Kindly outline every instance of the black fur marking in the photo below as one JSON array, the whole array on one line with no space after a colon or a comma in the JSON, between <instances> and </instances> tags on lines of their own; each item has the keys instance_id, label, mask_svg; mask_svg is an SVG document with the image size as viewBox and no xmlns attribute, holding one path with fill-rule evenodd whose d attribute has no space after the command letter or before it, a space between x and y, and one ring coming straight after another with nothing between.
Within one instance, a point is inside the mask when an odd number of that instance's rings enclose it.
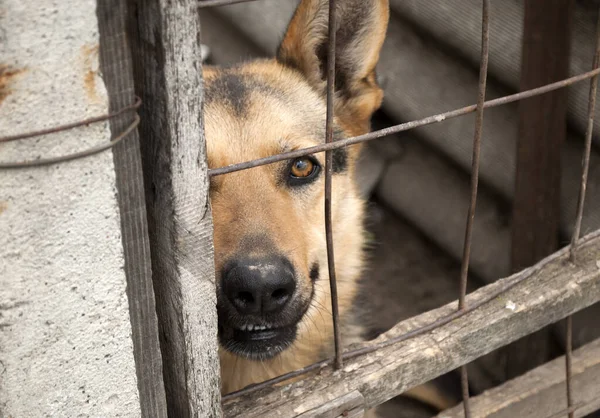
<instances>
[{"instance_id":1,"label":"black fur marking","mask_svg":"<svg viewBox=\"0 0 600 418\"><path fill-rule=\"evenodd\" d=\"M319 278L320 273L319 272L319 265L318 263L314 263L311 268L309 274L309 276L311 280L313 283L317 281Z\"/></svg>"},{"instance_id":2,"label":"black fur marking","mask_svg":"<svg viewBox=\"0 0 600 418\"><path fill-rule=\"evenodd\" d=\"M243 115L247 109L249 92L250 88L247 78L241 75L230 72L225 72L207 84L205 92L205 98L207 103L215 101L220 101L228 103L233 109L237 116Z\"/></svg>"},{"instance_id":3,"label":"black fur marking","mask_svg":"<svg viewBox=\"0 0 600 418\"><path fill-rule=\"evenodd\" d=\"M212 80L207 83L205 93L205 100L207 104L219 101L223 103L229 104L236 116L241 117L247 113L250 100L250 96L254 93L259 93L276 97L281 100L285 100L285 93L248 74L239 74L234 68L224 71Z\"/></svg>"}]
</instances>

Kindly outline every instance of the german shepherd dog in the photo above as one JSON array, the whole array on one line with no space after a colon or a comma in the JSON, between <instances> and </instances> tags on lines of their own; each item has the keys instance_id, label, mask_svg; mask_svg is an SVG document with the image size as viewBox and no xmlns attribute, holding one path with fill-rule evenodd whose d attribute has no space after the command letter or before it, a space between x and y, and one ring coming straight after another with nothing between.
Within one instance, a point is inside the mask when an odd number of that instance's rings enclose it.
<instances>
[{"instance_id":1,"label":"german shepherd dog","mask_svg":"<svg viewBox=\"0 0 600 418\"><path fill-rule=\"evenodd\" d=\"M333 338L324 217L324 154L322 153L211 178L210 194L213 213L222 391L228 393L305 366L333 355ZM320 144L325 138L328 0L301 0L274 59L253 61L229 68L204 67L205 91L204 117L209 167L214 168ZM338 0L336 12L336 67L334 113L334 140L368 133L372 114L381 106L383 93L376 80L375 69L384 40L389 16L388 0ZM332 222L339 301L344 344L360 341L362 330L351 309L358 288L357 281L363 272L365 237L363 226L364 202L359 196L355 177L360 145L334 151L333 162Z\"/></svg>"}]
</instances>

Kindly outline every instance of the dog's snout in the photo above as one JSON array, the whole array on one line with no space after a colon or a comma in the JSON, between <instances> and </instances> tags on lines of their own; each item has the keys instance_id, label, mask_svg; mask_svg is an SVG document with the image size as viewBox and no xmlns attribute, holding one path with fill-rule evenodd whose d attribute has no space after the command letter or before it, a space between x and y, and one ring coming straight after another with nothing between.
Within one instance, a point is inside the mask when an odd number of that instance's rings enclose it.
<instances>
[{"instance_id":1,"label":"dog's snout","mask_svg":"<svg viewBox=\"0 0 600 418\"><path fill-rule=\"evenodd\" d=\"M287 259L282 257L271 257L273 258L237 260L225 266L223 273L223 292L240 314L272 314L281 311L291 299L296 287L293 267Z\"/></svg>"}]
</instances>

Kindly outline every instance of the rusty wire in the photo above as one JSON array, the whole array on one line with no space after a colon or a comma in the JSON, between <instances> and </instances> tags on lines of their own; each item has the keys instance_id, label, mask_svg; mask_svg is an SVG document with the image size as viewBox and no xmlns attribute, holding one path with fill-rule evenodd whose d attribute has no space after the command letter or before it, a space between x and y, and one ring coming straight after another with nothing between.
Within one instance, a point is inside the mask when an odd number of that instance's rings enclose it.
<instances>
[{"instance_id":1,"label":"rusty wire","mask_svg":"<svg viewBox=\"0 0 600 418\"><path fill-rule=\"evenodd\" d=\"M572 385L572 331L573 325L572 316L568 316L566 319L566 344L565 367L566 376L565 380L566 384L566 388L567 408L571 408L573 406ZM574 418L574 411L568 411L568 418ZM571 252L573 249L571 246Z\"/></svg>"},{"instance_id":2,"label":"rusty wire","mask_svg":"<svg viewBox=\"0 0 600 418\"><path fill-rule=\"evenodd\" d=\"M342 148L349 145L365 142L401 132L428 125L441 122L445 120L465 115L476 111L477 105L472 105L442 113L400 124L354 137L336 140L332 143L327 143L269 156L208 170L209 177L213 177L260 166L322 152ZM600 74L600 68L556 82L532 89L484 102L484 109L496 107L566 87Z\"/></svg>"},{"instance_id":3,"label":"rusty wire","mask_svg":"<svg viewBox=\"0 0 600 418\"><path fill-rule=\"evenodd\" d=\"M257 0L199 0L198 7L201 8L205 8L223 6L230 5L247 2L255 1Z\"/></svg>"},{"instance_id":4,"label":"rusty wire","mask_svg":"<svg viewBox=\"0 0 600 418\"><path fill-rule=\"evenodd\" d=\"M325 202L324 206L325 218L326 240L327 256L331 298L333 327L334 331L335 360L334 365L336 369L341 368L343 363L342 352L341 332L339 324L339 310L338 303L337 282L335 268L332 223L332 197L333 151L329 150L325 154ZM328 35L327 76L327 100L326 123L326 134L325 143L330 145L333 141L333 125L335 74L335 57L336 35L335 10L336 4L335 0L329 0Z\"/></svg>"},{"instance_id":5,"label":"rusty wire","mask_svg":"<svg viewBox=\"0 0 600 418\"><path fill-rule=\"evenodd\" d=\"M50 165L82 158L94 155L113 147L120 142L126 137L139 125L140 119L139 115L135 114L133 122L121 133L106 143L101 144L76 153L42 159L20 161L16 162L0 162L0 169L14 169L34 167Z\"/></svg>"},{"instance_id":6,"label":"rusty wire","mask_svg":"<svg viewBox=\"0 0 600 418\"><path fill-rule=\"evenodd\" d=\"M99 116L89 118L73 123L65 124L50 128L10 136L0 137L0 143L26 139L34 137L41 136L68 130L112 119L127 112L137 110L141 105L141 99L137 96L136 96L133 104L122 108L114 112Z\"/></svg>"},{"instance_id":7,"label":"rusty wire","mask_svg":"<svg viewBox=\"0 0 600 418\"><path fill-rule=\"evenodd\" d=\"M478 89L478 95L472 153L471 186L471 194L466 225L460 276L460 290L459 297L458 308L461 312L466 309L466 297L470 256L472 241L472 233L476 207L478 190L481 144L483 128L483 116L486 90L489 55L489 0L482 0L482 25L481 44L480 67ZM471 418L469 389L467 365L463 365L460 369L462 394L464 411L465 418Z\"/></svg>"},{"instance_id":8,"label":"rusty wire","mask_svg":"<svg viewBox=\"0 0 600 418\"><path fill-rule=\"evenodd\" d=\"M15 169L42 166L49 165L82 158L96 154L113 147L120 142L126 137L138 126L140 119L136 112L133 122L121 133L106 143L95 146L82 151L66 155L42 159L30 160L14 162L0 162L0 169ZM0 144L19 140L23 140L65 131L84 126L112 119L128 112L137 110L141 105L141 99L136 95L133 104L122 108L114 112L99 116L89 118L76 122L61 125L50 128L10 136L0 137Z\"/></svg>"},{"instance_id":9,"label":"rusty wire","mask_svg":"<svg viewBox=\"0 0 600 418\"><path fill-rule=\"evenodd\" d=\"M586 129L585 137L584 154L582 160L582 173L578 200L576 220L575 226L571 242L572 246L571 260L575 261L575 252L580 234L586 191L590 160L593 128L598 78L597 74L591 77L588 101L588 123ZM599 12L597 26L595 55L593 61L593 71L598 69L600 61L600 10Z\"/></svg>"},{"instance_id":10,"label":"rusty wire","mask_svg":"<svg viewBox=\"0 0 600 418\"><path fill-rule=\"evenodd\" d=\"M584 153L582 159L582 171L574 231L572 236L570 258L571 262L576 262L576 252L579 241L585 200L590 161L592 137L595 111L598 76L591 77L588 99L588 122L585 135ZM573 407L572 382L573 318L569 315L566 319L565 366L566 382L565 386L568 409ZM592 66L592 70L598 69L600 61L600 10L599 10L597 19L595 52ZM568 414L568 418L574 418L574 410L569 410Z\"/></svg>"}]
</instances>

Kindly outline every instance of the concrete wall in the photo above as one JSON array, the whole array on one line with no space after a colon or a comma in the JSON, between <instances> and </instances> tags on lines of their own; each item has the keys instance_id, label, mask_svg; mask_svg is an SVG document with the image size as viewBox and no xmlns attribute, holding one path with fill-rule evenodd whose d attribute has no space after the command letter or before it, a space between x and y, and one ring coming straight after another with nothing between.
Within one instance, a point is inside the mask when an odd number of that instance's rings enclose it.
<instances>
[{"instance_id":1,"label":"concrete wall","mask_svg":"<svg viewBox=\"0 0 600 418\"><path fill-rule=\"evenodd\" d=\"M16 170L0 170L0 417L140 416L140 412L128 309L113 161L111 150L91 157L50 166ZM106 113L108 108L108 97L98 71L98 33L95 0L3 0L0 4L0 135L9 135L58 125ZM0 145L0 161L13 161L66 154L108 141L111 133L106 122L57 134Z\"/></svg>"}]
</instances>

